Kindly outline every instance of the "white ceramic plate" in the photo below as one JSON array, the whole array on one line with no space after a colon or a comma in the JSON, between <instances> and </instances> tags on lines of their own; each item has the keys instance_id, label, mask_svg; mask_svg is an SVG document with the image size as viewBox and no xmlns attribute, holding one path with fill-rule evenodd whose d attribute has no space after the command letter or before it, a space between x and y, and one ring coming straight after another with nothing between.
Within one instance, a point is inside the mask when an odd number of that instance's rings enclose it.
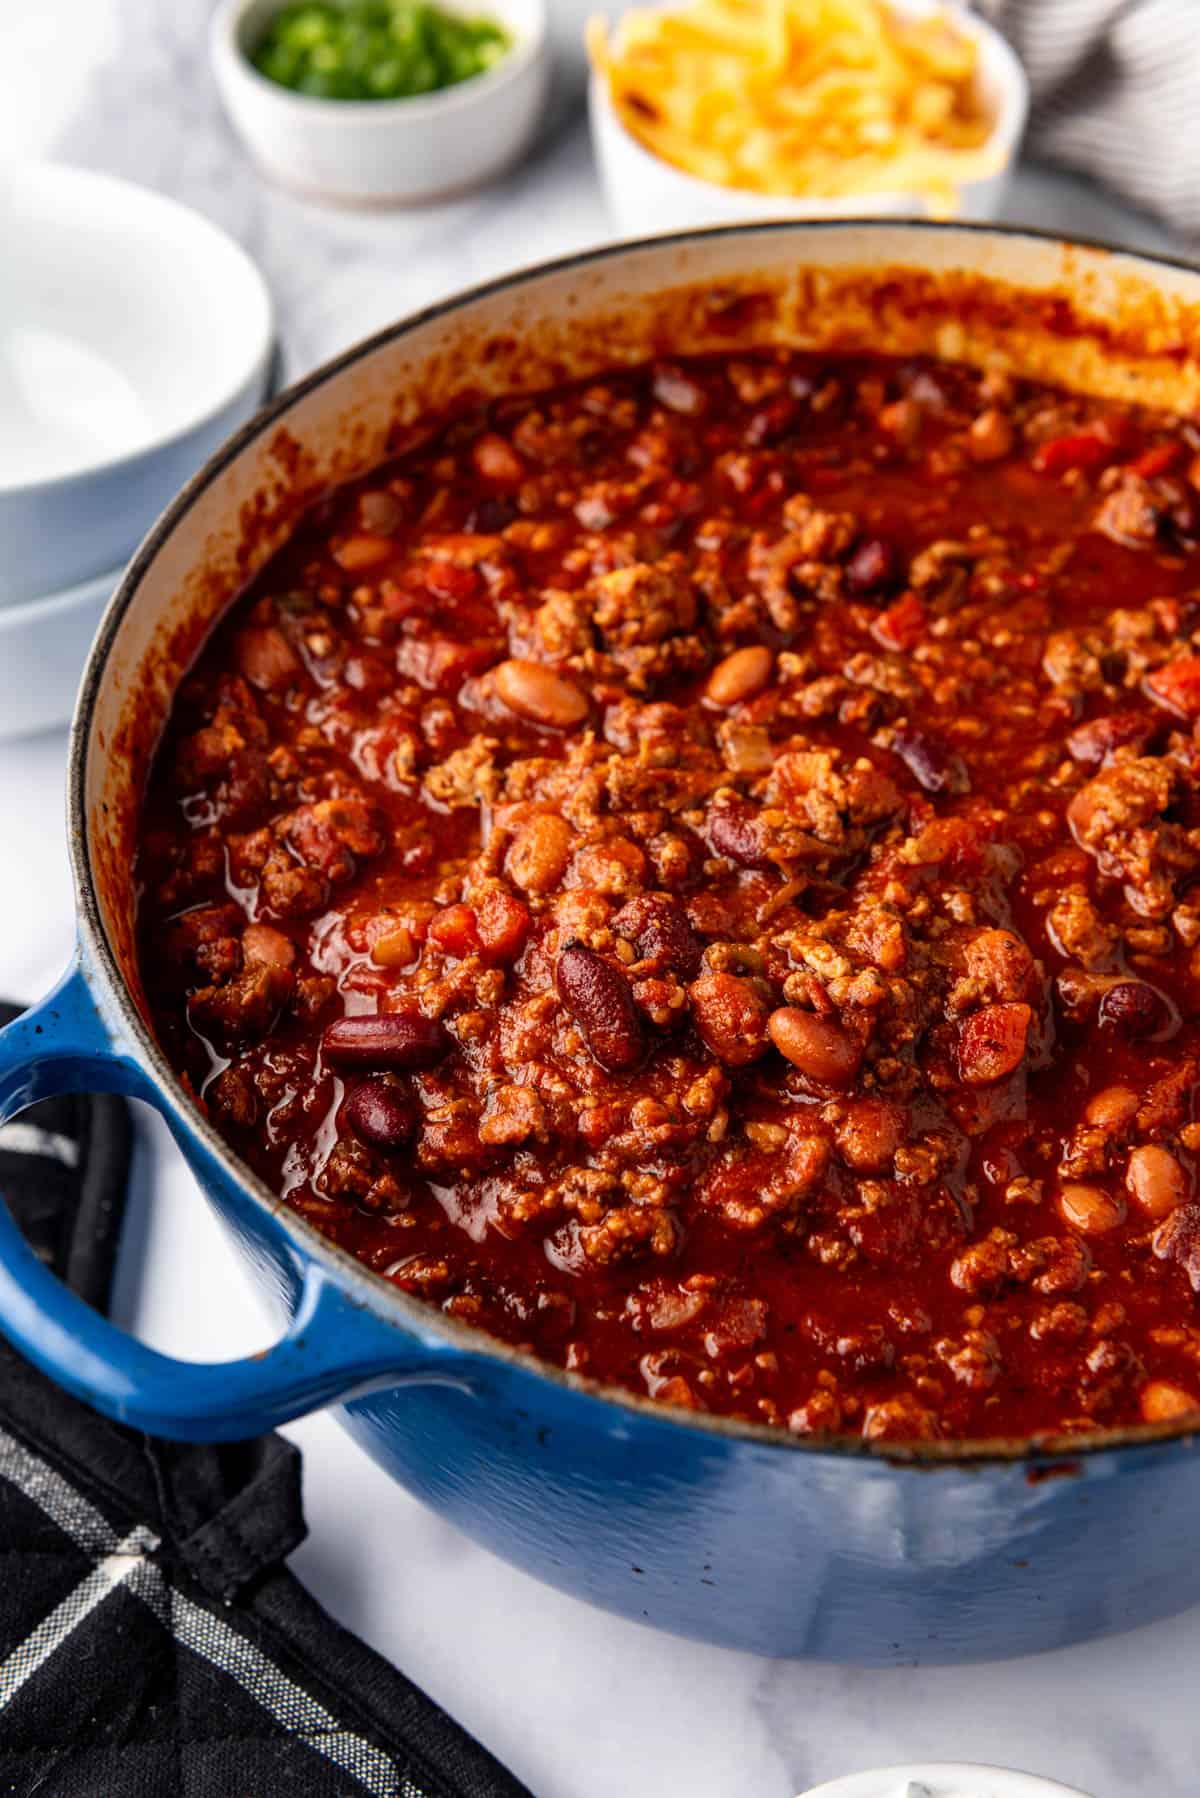
<instances>
[{"instance_id":1,"label":"white ceramic plate","mask_svg":"<svg viewBox=\"0 0 1200 1798\"><path fill-rule=\"evenodd\" d=\"M926 1763L877 1769L855 1774L821 1785L802 1794L798 1798L1089 1798L1088 1794L1051 1780L1020 1771L962 1763Z\"/></svg>"},{"instance_id":2,"label":"white ceramic plate","mask_svg":"<svg viewBox=\"0 0 1200 1798\"><path fill-rule=\"evenodd\" d=\"M264 395L272 344L272 307L264 282L245 252L211 223L172 200L104 174L53 165L19 164L0 173L0 240L5 245L0 310L0 605L61 590L122 563L158 512L223 439L252 413Z\"/></svg>"}]
</instances>

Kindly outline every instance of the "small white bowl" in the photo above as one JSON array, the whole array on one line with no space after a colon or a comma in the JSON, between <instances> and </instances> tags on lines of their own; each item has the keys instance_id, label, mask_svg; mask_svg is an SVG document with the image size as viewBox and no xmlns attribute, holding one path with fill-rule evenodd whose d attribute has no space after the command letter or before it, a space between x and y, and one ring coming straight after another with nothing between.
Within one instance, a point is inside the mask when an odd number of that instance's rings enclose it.
<instances>
[{"instance_id":1,"label":"small white bowl","mask_svg":"<svg viewBox=\"0 0 1200 1798\"><path fill-rule=\"evenodd\" d=\"M1015 1770L956 1762L902 1765L866 1771L835 1780L800 1794L800 1798L1089 1798L1086 1793L1042 1777Z\"/></svg>"},{"instance_id":2,"label":"small white bowl","mask_svg":"<svg viewBox=\"0 0 1200 1798\"><path fill-rule=\"evenodd\" d=\"M603 188L612 216L622 234L634 237L708 225L770 219L810 219L873 216L921 216L927 211L923 197L916 192L880 192L791 198L713 183L684 172L647 149L626 128L614 106L606 79L593 71L589 91L592 140ZM995 123L982 150L995 152L1002 162L995 176L963 184L960 192L960 216L985 221L997 216L1028 114L1028 82L1017 57L1001 34L980 18L952 4L947 7L960 29L978 44L980 98ZM894 0L896 11L917 16L937 9L932 0ZM668 0L656 10L673 10L680 0Z\"/></svg>"},{"instance_id":3,"label":"small white bowl","mask_svg":"<svg viewBox=\"0 0 1200 1798\"><path fill-rule=\"evenodd\" d=\"M65 724L71 717L84 662L104 610L121 577L117 569L54 595L0 607L0 741L6 741Z\"/></svg>"},{"instance_id":4,"label":"small white bowl","mask_svg":"<svg viewBox=\"0 0 1200 1798\"><path fill-rule=\"evenodd\" d=\"M256 409L264 395L272 348L272 306L264 281L244 251L207 220L163 196L94 171L29 163L0 171L0 240L5 246L0 315L0 606L63 589L122 563L158 512L222 441Z\"/></svg>"},{"instance_id":5,"label":"small white bowl","mask_svg":"<svg viewBox=\"0 0 1200 1798\"><path fill-rule=\"evenodd\" d=\"M546 28L546 0L449 0L456 10L491 14L512 34L513 46L488 72L432 94L397 100L333 100L297 94L258 73L248 56L283 0L222 0L211 22L210 51L215 78L231 120L265 174L310 198L350 204L406 204L424 202L469 189L496 175L513 163L532 142L544 110L552 64Z\"/></svg>"}]
</instances>

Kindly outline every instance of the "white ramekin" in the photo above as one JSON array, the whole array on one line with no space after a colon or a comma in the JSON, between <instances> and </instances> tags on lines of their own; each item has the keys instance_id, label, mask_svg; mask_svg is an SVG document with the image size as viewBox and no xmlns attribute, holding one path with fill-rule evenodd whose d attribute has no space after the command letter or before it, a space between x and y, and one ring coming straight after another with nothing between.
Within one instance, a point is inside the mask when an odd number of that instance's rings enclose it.
<instances>
[{"instance_id":1,"label":"white ramekin","mask_svg":"<svg viewBox=\"0 0 1200 1798\"><path fill-rule=\"evenodd\" d=\"M684 172L647 149L626 128L612 102L607 80L593 71L589 93L593 145L608 206L619 231L631 237L709 225L776 219L921 216L926 210L924 198L917 192L867 192L819 197L770 195L710 182ZM951 4L956 23L978 46L980 95L995 124L983 150L997 153L997 173L985 179L965 183L960 191L960 214L968 220L988 220L998 215L1028 112L1028 83L1018 58L1001 34L976 15ZM917 15L934 10L933 0L894 0L897 11ZM667 0L660 10L671 10L680 0Z\"/></svg>"},{"instance_id":2,"label":"white ramekin","mask_svg":"<svg viewBox=\"0 0 1200 1798\"><path fill-rule=\"evenodd\" d=\"M331 100L297 94L259 74L247 55L282 0L221 0L210 26L210 53L215 79L232 122L265 174L308 197L350 204L402 204L424 202L474 187L510 166L530 144L544 111L551 61L546 28L546 0L481 0L474 10L487 11L511 32L514 42L508 53L487 73L432 94L397 100Z\"/></svg>"}]
</instances>

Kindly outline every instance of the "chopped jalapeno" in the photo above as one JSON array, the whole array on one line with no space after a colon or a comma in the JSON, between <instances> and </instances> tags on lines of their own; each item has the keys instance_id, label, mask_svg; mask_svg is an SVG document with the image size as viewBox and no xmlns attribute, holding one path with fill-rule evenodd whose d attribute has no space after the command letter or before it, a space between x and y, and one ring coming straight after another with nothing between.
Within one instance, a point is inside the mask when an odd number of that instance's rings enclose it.
<instances>
[{"instance_id":1,"label":"chopped jalapeno","mask_svg":"<svg viewBox=\"0 0 1200 1798\"><path fill-rule=\"evenodd\" d=\"M346 100L379 100L412 97L453 86L488 71L510 51L512 40L505 28L488 17L462 15L413 0L295 0L275 16L249 58L262 75L291 91L316 97Z\"/></svg>"}]
</instances>

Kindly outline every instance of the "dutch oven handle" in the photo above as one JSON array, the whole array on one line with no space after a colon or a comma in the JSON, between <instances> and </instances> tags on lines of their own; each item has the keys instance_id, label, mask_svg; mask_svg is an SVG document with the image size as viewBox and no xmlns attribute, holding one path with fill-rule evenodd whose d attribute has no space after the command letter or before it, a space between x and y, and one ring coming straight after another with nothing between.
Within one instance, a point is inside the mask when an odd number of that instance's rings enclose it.
<instances>
[{"instance_id":1,"label":"dutch oven handle","mask_svg":"<svg viewBox=\"0 0 1200 1798\"><path fill-rule=\"evenodd\" d=\"M268 1350L236 1361L205 1364L176 1359L151 1349L95 1311L50 1272L29 1248L6 1206L0 1202L0 1330L28 1359L59 1384L115 1421L179 1440L221 1441L256 1435L281 1423L380 1386L434 1382L469 1387L460 1353L407 1336L352 1299L311 1262L297 1265L298 1300L287 1332ZM45 1096L71 1091L120 1092L150 1101L171 1120L161 1097L133 1058L113 1047L81 971L75 966L52 993L0 1032L0 1124Z\"/></svg>"}]
</instances>

